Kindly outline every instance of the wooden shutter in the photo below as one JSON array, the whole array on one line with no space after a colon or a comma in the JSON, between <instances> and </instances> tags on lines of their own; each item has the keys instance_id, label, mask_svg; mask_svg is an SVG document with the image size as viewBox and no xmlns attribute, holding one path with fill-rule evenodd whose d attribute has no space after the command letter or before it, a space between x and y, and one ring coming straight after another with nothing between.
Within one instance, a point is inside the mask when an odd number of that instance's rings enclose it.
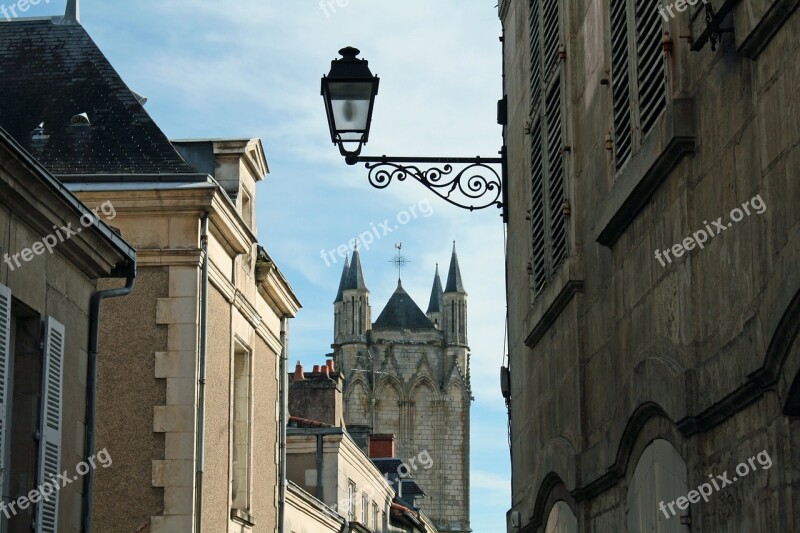
<instances>
[{"instance_id":1,"label":"wooden shutter","mask_svg":"<svg viewBox=\"0 0 800 533\"><path fill-rule=\"evenodd\" d=\"M45 324L44 363L42 394L41 433L40 438L38 484L49 482L59 474L61 446L63 381L64 338L65 332L64 326L49 316ZM37 510L36 533L53 533L57 532L58 512L58 494L56 490L48 499L40 502Z\"/></svg>"},{"instance_id":2,"label":"wooden shutter","mask_svg":"<svg viewBox=\"0 0 800 533\"><path fill-rule=\"evenodd\" d=\"M531 183L531 221L533 285L534 293L538 295L544 288L547 280L546 259L545 199L543 152L541 121L536 116L531 127L531 166L532 170Z\"/></svg>"},{"instance_id":3,"label":"wooden shutter","mask_svg":"<svg viewBox=\"0 0 800 533\"><path fill-rule=\"evenodd\" d=\"M652 0L636 0L636 49L638 66L637 71L637 77L640 124L643 137L651 131L661 113L666 107L666 77L662 43L663 19L658 11L659 3Z\"/></svg>"},{"instance_id":4,"label":"wooden shutter","mask_svg":"<svg viewBox=\"0 0 800 533\"><path fill-rule=\"evenodd\" d=\"M559 0L542 0L542 48L544 56L544 78L548 80L557 67L559 60L560 32L559 11Z\"/></svg>"},{"instance_id":5,"label":"wooden shutter","mask_svg":"<svg viewBox=\"0 0 800 533\"><path fill-rule=\"evenodd\" d=\"M618 170L625 164L632 154L632 134L630 80L629 66L627 0L611 0L610 16L611 14L610 33L611 37L612 89L614 132L614 152L616 168Z\"/></svg>"},{"instance_id":6,"label":"wooden shutter","mask_svg":"<svg viewBox=\"0 0 800 533\"><path fill-rule=\"evenodd\" d=\"M530 0L529 5L529 25L530 29L529 36L530 63L531 67L530 81L531 101L531 109L533 113L541 99L541 87L542 79L541 56L540 33L540 0Z\"/></svg>"},{"instance_id":7,"label":"wooden shutter","mask_svg":"<svg viewBox=\"0 0 800 533\"><path fill-rule=\"evenodd\" d=\"M562 76L559 57L561 42L560 0L530 0L531 98L532 102L531 123L531 234L532 238L531 259L533 289L536 297L542 291L557 268L567 255L566 226L561 207L565 198L565 179L566 169L561 153L564 143Z\"/></svg>"},{"instance_id":8,"label":"wooden shutter","mask_svg":"<svg viewBox=\"0 0 800 533\"><path fill-rule=\"evenodd\" d=\"M0 495L6 494L5 482L7 465L6 460L8 454L7 445L8 422L6 412L8 407L11 381L10 371L11 349L11 290L0 283Z\"/></svg>"},{"instance_id":9,"label":"wooden shutter","mask_svg":"<svg viewBox=\"0 0 800 533\"><path fill-rule=\"evenodd\" d=\"M547 142L548 187L547 196L549 201L548 210L550 226L549 236L551 247L550 252L551 270L553 274L557 268L566 256L566 235L565 220L561 210L565 197L564 183L565 167L561 151L563 146L563 122L561 84L561 77L559 73L549 91L545 103Z\"/></svg>"}]
</instances>

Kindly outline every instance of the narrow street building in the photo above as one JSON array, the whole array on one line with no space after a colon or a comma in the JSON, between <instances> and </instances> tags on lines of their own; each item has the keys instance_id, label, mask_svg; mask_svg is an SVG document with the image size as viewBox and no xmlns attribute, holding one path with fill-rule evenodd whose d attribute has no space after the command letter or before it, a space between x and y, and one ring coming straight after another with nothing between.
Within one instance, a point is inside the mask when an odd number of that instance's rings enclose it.
<instances>
[{"instance_id":1,"label":"narrow street building","mask_svg":"<svg viewBox=\"0 0 800 533\"><path fill-rule=\"evenodd\" d=\"M76 2L70 2L66 17L0 22L0 120L7 120L12 134L90 208L110 203L116 208L115 228L136 248L140 262L136 289L129 298L105 302L98 363L97 448L106 448L114 460L113 467L95 472L91 532L275 532L278 506L279 360L288 345L288 321L301 307L289 284L256 237L256 186L269 173L263 147L259 139L188 140L171 143L143 107L145 99L129 88L77 20ZM65 440L72 446L76 437L70 433ZM76 422L70 420L68 432L76 431Z\"/></svg>"},{"instance_id":2,"label":"narrow street building","mask_svg":"<svg viewBox=\"0 0 800 533\"><path fill-rule=\"evenodd\" d=\"M115 456L87 449L87 412L94 384L91 362L95 357L92 332L109 316L105 306L100 314L100 288L109 284L120 286L119 278L133 280L136 275L136 252L110 227L116 215L110 203L93 212L87 208L10 135L3 128L0 121L0 303L0 505L0 531L11 533L81 532L84 515L85 479L89 466L99 471L113 468ZM66 472L67 482L56 476Z\"/></svg>"},{"instance_id":3,"label":"narrow street building","mask_svg":"<svg viewBox=\"0 0 800 533\"><path fill-rule=\"evenodd\" d=\"M507 532L579 532L798 531L800 512L798 451L800 447L800 268L800 91L800 18L797 1L771 0L756 3L731 0L656 2L633 0L500 0L499 13L504 29L504 81L508 118L504 131L509 157L508 285L510 385L505 391L510 408L512 499L506 523Z\"/></svg>"},{"instance_id":4,"label":"narrow street building","mask_svg":"<svg viewBox=\"0 0 800 533\"><path fill-rule=\"evenodd\" d=\"M287 441L287 477L289 481L286 531L298 533L436 533L440 532L420 507L425 492L417 483L418 477L415 462L395 458L394 441L383 436L371 436L367 450L361 448L344 424L343 375L336 370L332 359L324 365L316 365L307 373L299 363L290 378L288 406L290 414Z\"/></svg>"}]
</instances>

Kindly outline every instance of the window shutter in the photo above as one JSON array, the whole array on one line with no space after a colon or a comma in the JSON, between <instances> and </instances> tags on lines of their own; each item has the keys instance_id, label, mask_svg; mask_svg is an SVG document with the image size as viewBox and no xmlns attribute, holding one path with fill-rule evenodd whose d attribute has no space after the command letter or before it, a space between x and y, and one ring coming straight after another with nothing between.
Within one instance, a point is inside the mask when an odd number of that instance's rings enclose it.
<instances>
[{"instance_id":1,"label":"window shutter","mask_svg":"<svg viewBox=\"0 0 800 533\"><path fill-rule=\"evenodd\" d=\"M637 76L640 122L643 138L650 132L666 105L666 75L661 41L663 26L663 19L658 11L659 3L651 0L636 0L636 49L638 64Z\"/></svg>"},{"instance_id":2,"label":"window shutter","mask_svg":"<svg viewBox=\"0 0 800 533\"><path fill-rule=\"evenodd\" d=\"M564 201L564 179L565 167L561 151L563 146L563 121L561 89L561 77L559 73L550 89L545 104L547 140L548 188L550 233L551 247L551 272L554 272L566 256L566 234L565 221L562 211L562 205Z\"/></svg>"},{"instance_id":3,"label":"window shutter","mask_svg":"<svg viewBox=\"0 0 800 533\"><path fill-rule=\"evenodd\" d=\"M566 169L561 151L564 144L562 77L560 62L561 33L560 0L530 0L531 99L531 233L532 237L531 262L534 297L539 295L567 254L566 223L562 213L562 205L565 199L565 179Z\"/></svg>"},{"instance_id":4,"label":"window shutter","mask_svg":"<svg viewBox=\"0 0 800 533\"><path fill-rule=\"evenodd\" d=\"M49 316L46 322L44 353L44 367L42 393L41 434L40 438L38 482L40 485L49 482L59 474L61 445L64 339L65 331L64 326ZM37 514L36 533L53 533L57 532L58 512L58 492L54 491L47 499L39 503Z\"/></svg>"},{"instance_id":5,"label":"window shutter","mask_svg":"<svg viewBox=\"0 0 800 533\"><path fill-rule=\"evenodd\" d=\"M532 244L532 260L534 294L538 295L546 285L546 250L544 173L541 123L537 116L531 127L531 166L532 170L531 185L531 222Z\"/></svg>"},{"instance_id":6,"label":"window shutter","mask_svg":"<svg viewBox=\"0 0 800 533\"><path fill-rule=\"evenodd\" d=\"M544 67L545 79L549 79L552 73L558 64L559 56L560 35L559 12L558 6L560 0L542 0L543 41L542 46L544 54Z\"/></svg>"},{"instance_id":7,"label":"window shutter","mask_svg":"<svg viewBox=\"0 0 800 533\"><path fill-rule=\"evenodd\" d=\"M541 62L540 35L540 0L530 0L529 5L530 9L529 14L530 38L529 44L531 69L530 84L532 110L536 109L537 105L541 98L541 85L542 81Z\"/></svg>"},{"instance_id":8,"label":"window shutter","mask_svg":"<svg viewBox=\"0 0 800 533\"><path fill-rule=\"evenodd\" d=\"M9 399L9 387L11 379L10 372L11 346L11 290L0 283L0 495L6 493L5 481L7 464L6 460L7 454L7 419L6 415Z\"/></svg>"},{"instance_id":9,"label":"window shutter","mask_svg":"<svg viewBox=\"0 0 800 533\"><path fill-rule=\"evenodd\" d=\"M611 0L610 14L611 18L610 30L611 34L612 91L614 130L614 150L616 169L619 170L627 162L632 152L631 105L629 67L627 8L627 0Z\"/></svg>"}]
</instances>

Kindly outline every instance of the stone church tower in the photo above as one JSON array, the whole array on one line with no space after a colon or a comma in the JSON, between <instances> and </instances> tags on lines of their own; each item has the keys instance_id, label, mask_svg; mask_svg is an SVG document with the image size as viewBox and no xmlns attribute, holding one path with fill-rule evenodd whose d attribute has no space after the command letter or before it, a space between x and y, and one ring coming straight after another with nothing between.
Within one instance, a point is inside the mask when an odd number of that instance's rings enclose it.
<instances>
[{"instance_id":1,"label":"stone church tower","mask_svg":"<svg viewBox=\"0 0 800 533\"><path fill-rule=\"evenodd\" d=\"M398 281L397 288L376 320L372 324L368 290L364 281L359 252L355 251L351 260L345 263L334 307L334 356L336 364L345 377L345 420L351 435L362 435L361 441L366 443L365 435L395 435L395 456L409 463L426 450L434 465L425 470L417 459L411 475L426 494L421 506L440 532L469 532L469 453L471 393L469 379L469 348L467 342L467 301L454 245L446 284L443 291L437 265L427 313L422 311Z\"/></svg>"}]
</instances>

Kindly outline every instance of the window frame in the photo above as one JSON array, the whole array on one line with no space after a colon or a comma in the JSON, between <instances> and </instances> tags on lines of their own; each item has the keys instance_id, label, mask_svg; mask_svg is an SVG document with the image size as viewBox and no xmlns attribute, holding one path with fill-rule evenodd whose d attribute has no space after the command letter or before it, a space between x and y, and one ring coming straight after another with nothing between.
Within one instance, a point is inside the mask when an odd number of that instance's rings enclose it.
<instances>
[{"instance_id":1,"label":"window frame","mask_svg":"<svg viewBox=\"0 0 800 533\"><path fill-rule=\"evenodd\" d=\"M357 488L355 482L349 479L348 480L348 521L355 521L356 507L356 498Z\"/></svg>"},{"instance_id":2,"label":"window frame","mask_svg":"<svg viewBox=\"0 0 800 533\"><path fill-rule=\"evenodd\" d=\"M231 360L230 389L231 432L230 441L230 464L231 471L229 496L231 509L250 515L252 508L253 435L253 406L254 402L253 393L253 350L236 335L234 342L233 356ZM236 467L234 459L238 456L236 450L238 444L236 438L238 425L243 422L237 419L237 398L238 388L237 361L238 357L245 357L245 362L247 390L247 419L244 424L247 429L247 437L245 458L246 462L244 478L244 501L242 502L237 493L239 485L238 475L241 469Z\"/></svg>"}]
</instances>

